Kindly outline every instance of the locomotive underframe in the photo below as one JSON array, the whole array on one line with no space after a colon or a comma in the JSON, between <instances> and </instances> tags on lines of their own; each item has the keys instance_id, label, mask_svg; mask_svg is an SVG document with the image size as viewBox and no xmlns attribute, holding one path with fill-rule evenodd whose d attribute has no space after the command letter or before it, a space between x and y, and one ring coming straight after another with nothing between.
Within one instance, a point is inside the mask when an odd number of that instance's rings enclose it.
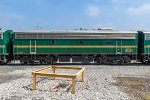
<instances>
[{"instance_id":1,"label":"locomotive underframe","mask_svg":"<svg viewBox=\"0 0 150 100\"><path fill-rule=\"evenodd\" d=\"M104 64L127 64L131 63L131 60L137 60L137 55L114 55L116 54L110 55L103 54L97 55L78 55L80 54L76 55L51 55L53 54L47 55L40 54L36 55L34 54L32 55L14 55L15 59L13 60L21 60L19 61L23 64L46 64L63 63L85 63L90 64L88 63Z\"/></svg>"}]
</instances>

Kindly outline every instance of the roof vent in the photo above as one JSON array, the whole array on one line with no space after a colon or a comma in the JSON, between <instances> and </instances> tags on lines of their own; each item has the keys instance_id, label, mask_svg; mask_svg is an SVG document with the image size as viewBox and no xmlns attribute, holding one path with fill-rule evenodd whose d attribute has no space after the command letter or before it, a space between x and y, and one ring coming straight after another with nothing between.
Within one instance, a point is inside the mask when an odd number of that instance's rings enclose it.
<instances>
[{"instance_id":1,"label":"roof vent","mask_svg":"<svg viewBox=\"0 0 150 100\"><path fill-rule=\"evenodd\" d=\"M81 27L80 30L83 30Z\"/></svg>"},{"instance_id":2,"label":"roof vent","mask_svg":"<svg viewBox=\"0 0 150 100\"><path fill-rule=\"evenodd\" d=\"M103 30L112 31L114 29L110 28L99 28L96 30Z\"/></svg>"}]
</instances>

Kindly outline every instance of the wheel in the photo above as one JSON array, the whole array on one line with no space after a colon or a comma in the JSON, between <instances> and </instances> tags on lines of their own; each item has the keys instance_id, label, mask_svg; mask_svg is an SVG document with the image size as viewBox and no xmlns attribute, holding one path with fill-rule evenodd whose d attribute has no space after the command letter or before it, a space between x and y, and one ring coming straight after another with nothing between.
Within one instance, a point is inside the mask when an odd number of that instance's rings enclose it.
<instances>
[{"instance_id":1,"label":"wheel","mask_svg":"<svg viewBox=\"0 0 150 100\"><path fill-rule=\"evenodd\" d=\"M53 64L54 62L54 57L50 56L46 56L45 60L47 61L47 64Z\"/></svg>"},{"instance_id":2,"label":"wheel","mask_svg":"<svg viewBox=\"0 0 150 100\"><path fill-rule=\"evenodd\" d=\"M29 64L29 62L30 58L27 56L23 56L25 57L20 58L20 61L21 63L27 65L25 64Z\"/></svg>"},{"instance_id":3,"label":"wheel","mask_svg":"<svg viewBox=\"0 0 150 100\"><path fill-rule=\"evenodd\" d=\"M130 64L131 62L131 61L130 57L126 56L123 56L124 62L124 64Z\"/></svg>"},{"instance_id":4,"label":"wheel","mask_svg":"<svg viewBox=\"0 0 150 100\"><path fill-rule=\"evenodd\" d=\"M44 58L40 60L40 64L48 64L47 61L47 59L44 59Z\"/></svg>"},{"instance_id":5,"label":"wheel","mask_svg":"<svg viewBox=\"0 0 150 100\"><path fill-rule=\"evenodd\" d=\"M95 57L94 62L96 62L98 64L102 64L102 58L100 57Z\"/></svg>"}]
</instances>

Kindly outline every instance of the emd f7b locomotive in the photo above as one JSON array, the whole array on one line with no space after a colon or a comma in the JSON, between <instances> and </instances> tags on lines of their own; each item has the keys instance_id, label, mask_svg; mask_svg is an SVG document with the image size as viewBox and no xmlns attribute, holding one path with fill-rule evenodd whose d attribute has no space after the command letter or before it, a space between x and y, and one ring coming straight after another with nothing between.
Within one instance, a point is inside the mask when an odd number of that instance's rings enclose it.
<instances>
[{"instance_id":1,"label":"emd f7b locomotive","mask_svg":"<svg viewBox=\"0 0 150 100\"><path fill-rule=\"evenodd\" d=\"M7 63L13 61L19 61L23 64L51 64L60 62L67 63L87 63L110 64L127 64L131 63L132 59L143 63L148 63L150 60L149 56L150 40L150 33L148 32L144 32L140 31L136 32L123 31L97 30L69 30L63 31L65 30L47 31L15 31L7 30L9 31L1 32L0 45L1 63Z\"/></svg>"},{"instance_id":2,"label":"emd f7b locomotive","mask_svg":"<svg viewBox=\"0 0 150 100\"><path fill-rule=\"evenodd\" d=\"M42 64L52 64L58 62L66 62L85 63L89 63L110 64L121 64L130 63L132 59L133 60L137 60L141 61L145 58L143 56L144 50L144 46L143 42L144 40L144 36L143 32L130 32L108 31L96 30L92 31L84 30L75 30L71 31L67 30L68 31L24 31L20 32L14 31L12 37L13 59L15 60L19 60L22 62L20 63L29 64L39 63Z\"/></svg>"}]
</instances>

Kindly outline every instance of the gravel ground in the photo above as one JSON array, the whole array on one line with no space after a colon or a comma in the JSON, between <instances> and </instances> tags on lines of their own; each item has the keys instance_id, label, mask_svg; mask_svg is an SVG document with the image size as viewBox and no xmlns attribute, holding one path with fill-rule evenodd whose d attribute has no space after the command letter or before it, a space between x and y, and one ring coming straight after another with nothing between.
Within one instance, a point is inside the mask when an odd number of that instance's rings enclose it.
<instances>
[{"instance_id":1,"label":"gravel ground","mask_svg":"<svg viewBox=\"0 0 150 100\"><path fill-rule=\"evenodd\" d=\"M137 99L132 94L125 92L123 86L119 84L120 85L116 85L118 82L117 77L121 77L125 76L132 77L149 78L150 74L150 67L148 66L118 66L98 65L76 65L86 67L85 72L85 82L81 82L81 77L76 83L76 93L73 95L71 92L71 83L72 83L71 79L58 78L54 79L50 77L38 77L37 82L37 90L33 91L32 90L32 79L31 72L35 70L40 68L47 67L46 65L42 66L11 66L8 65L4 66L0 66L0 100L72 100L70 99L77 100L124 100ZM56 70L56 72L62 73L66 73L66 71L62 70ZM68 72L67 70L67 73L75 73L75 72L71 70Z\"/></svg>"}]
</instances>

